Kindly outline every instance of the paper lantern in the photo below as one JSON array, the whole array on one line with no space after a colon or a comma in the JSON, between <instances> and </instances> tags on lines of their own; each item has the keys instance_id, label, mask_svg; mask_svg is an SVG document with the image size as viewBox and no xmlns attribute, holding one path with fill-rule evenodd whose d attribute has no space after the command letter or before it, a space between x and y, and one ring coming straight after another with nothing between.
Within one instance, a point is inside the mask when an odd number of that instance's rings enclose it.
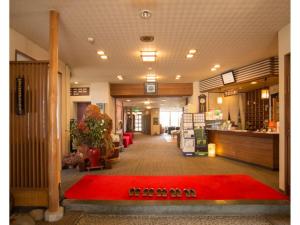
<instances>
[{"instance_id":1,"label":"paper lantern","mask_svg":"<svg viewBox=\"0 0 300 225\"><path fill-rule=\"evenodd\" d=\"M261 99L269 99L269 89L262 89L261 92Z\"/></svg>"},{"instance_id":2,"label":"paper lantern","mask_svg":"<svg viewBox=\"0 0 300 225\"><path fill-rule=\"evenodd\" d=\"M208 156L211 157L215 157L216 153L215 152L215 145L216 144L210 143L208 145Z\"/></svg>"},{"instance_id":3,"label":"paper lantern","mask_svg":"<svg viewBox=\"0 0 300 225\"><path fill-rule=\"evenodd\" d=\"M217 104L222 104L223 102L223 98L222 97L218 97L217 100Z\"/></svg>"}]
</instances>

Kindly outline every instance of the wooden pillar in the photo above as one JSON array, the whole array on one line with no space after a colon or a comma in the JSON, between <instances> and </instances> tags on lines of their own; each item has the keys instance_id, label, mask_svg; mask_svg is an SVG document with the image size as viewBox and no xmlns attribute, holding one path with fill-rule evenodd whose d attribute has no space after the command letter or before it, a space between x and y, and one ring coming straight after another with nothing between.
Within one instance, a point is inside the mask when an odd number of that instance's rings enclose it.
<instances>
[{"instance_id":1,"label":"wooden pillar","mask_svg":"<svg viewBox=\"0 0 300 225\"><path fill-rule=\"evenodd\" d=\"M48 158L49 158L48 162L49 196L49 202L48 209L45 214L45 219L48 221L56 221L61 219L63 215L63 208L59 206L59 170L58 161L59 155L57 127L57 112L58 104L57 97L58 75L58 23L59 15L57 11L51 10L50 13L49 47L49 61L50 65L49 70L49 103L48 126L48 147L49 151Z\"/></svg>"}]
</instances>

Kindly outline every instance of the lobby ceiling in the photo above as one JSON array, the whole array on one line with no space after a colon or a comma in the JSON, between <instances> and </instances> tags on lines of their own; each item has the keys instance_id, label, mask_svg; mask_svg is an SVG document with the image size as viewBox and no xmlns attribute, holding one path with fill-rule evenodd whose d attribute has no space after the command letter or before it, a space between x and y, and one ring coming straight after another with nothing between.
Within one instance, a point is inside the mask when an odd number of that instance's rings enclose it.
<instances>
[{"instance_id":1,"label":"lobby ceiling","mask_svg":"<svg viewBox=\"0 0 300 225\"><path fill-rule=\"evenodd\" d=\"M56 9L60 14L60 23L59 52L60 58L72 67L72 81L86 83L107 81L113 83L137 83L144 82L150 66L157 75L159 82L190 82L207 78L233 68L239 67L277 54L277 32L284 26L290 22L290 4L289 0L171 0L39 0L10 0L10 26L42 47L48 50L49 9ZM142 63L139 53L144 49L153 49L158 51L157 61L153 63ZM152 11L151 19L143 19L138 15L143 8ZM140 42L140 35L154 35L154 42ZM97 54L97 50L102 50L108 55L108 60L101 60ZM192 59L187 59L186 55L190 49L197 49L196 53ZM214 72L210 70L214 64L220 64L221 68ZM88 36L95 39L94 44L87 42ZM123 75L124 81L117 80L117 75ZM175 76L179 74L183 77L179 80L175 80Z\"/></svg>"}]
</instances>

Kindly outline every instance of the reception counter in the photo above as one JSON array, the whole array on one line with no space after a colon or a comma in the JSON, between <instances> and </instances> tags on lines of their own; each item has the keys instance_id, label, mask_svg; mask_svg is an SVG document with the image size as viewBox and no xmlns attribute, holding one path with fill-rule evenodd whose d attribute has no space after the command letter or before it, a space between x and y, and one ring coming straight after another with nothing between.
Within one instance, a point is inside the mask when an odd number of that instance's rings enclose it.
<instances>
[{"instance_id":1,"label":"reception counter","mask_svg":"<svg viewBox=\"0 0 300 225\"><path fill-rule=\"evenodd\" d=\"M216 143L216 155L222 156L237 160L262 166L272 169L278 169L279 159L279 133L264 133L248 131L241 131L237 130L235 131L213 130L208 130L208 137L209 143Z\"/></svg>"}]
</instances>

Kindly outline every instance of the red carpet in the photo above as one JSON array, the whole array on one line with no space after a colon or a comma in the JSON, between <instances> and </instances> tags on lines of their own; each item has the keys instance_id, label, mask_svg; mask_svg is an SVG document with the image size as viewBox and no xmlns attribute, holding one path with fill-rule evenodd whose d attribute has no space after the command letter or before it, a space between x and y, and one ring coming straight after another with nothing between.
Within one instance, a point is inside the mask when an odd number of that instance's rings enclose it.
<instances>
[{"instance_id":1,"label":"red carpet","mask_svg":"<svg viewBox=\"0 0 300 225\"><path fill-rule=\"evenodd\" d=\"M277 191L246 175L222 175L186 176L120 176L98 175L86 175L79 181L65 192L65 198L69 199L88 200L154 200L161 200L165 199L172 200L184 199L199 200L285 200L289 198ZM168 194L168 198L158 197L128 197L128 191L130 187L149 188L182 188L194 188L197 192L197 198L184 198L184 194L182 198L171 198Z\"/></svg>"}]
</instances>

